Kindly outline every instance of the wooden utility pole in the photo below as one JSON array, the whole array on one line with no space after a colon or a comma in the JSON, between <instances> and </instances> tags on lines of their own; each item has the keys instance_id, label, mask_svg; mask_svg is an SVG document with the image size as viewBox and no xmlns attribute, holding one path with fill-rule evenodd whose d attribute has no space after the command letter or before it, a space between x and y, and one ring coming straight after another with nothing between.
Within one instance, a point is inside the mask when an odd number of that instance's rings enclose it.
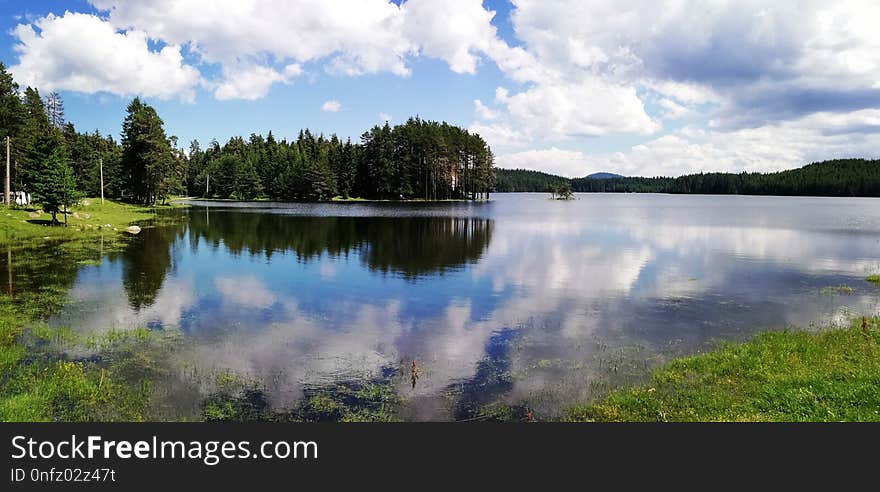
<instances>
[{"instance_id":1,"label":"wooden utility pole","mask_svg":"<svg viewBox=\"0 0 880 492\"><path fill-rule=\"evenodd\" d=\"M101 196L101 200L102 206L104 203L104 190L103 169L103 164L102 159L103 158L99 157L100 179Z\"/></svg>"},{"instance_id":2,"label":"wooden utility pole","mask_svg":"<svg viewBox=\"0 0 880 492\"><path fill-rule=\"evenodd\" d=\"M10 138L8 135L6 138L6 165L5 188L5 202L7 207L11 206L10 205Z\"/></svg>"}]
</instances>

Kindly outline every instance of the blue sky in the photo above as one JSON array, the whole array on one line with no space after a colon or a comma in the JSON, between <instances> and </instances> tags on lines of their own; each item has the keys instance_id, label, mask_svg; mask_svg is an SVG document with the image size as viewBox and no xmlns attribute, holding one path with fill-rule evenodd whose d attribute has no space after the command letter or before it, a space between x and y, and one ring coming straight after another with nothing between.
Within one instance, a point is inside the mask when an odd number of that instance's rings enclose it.
<instances>
[{"instance_id":1,"label":"blue sky","mask_svg":"<svg viewBox=\"0 0 880 492\"><path fill-rule=\"evenodd\" d=\"M482 135L494 149L500 166L533 168L575 177L603 170L632 175L675 175L703 171L770 171L800 166L814 160L839 157L877 157L880 140L880 36L869 20L880 18L880 6L868 1L743 2L550 0L406 0L283 0L87 0L67 1L37 0L28 2L0 1L0 56L21 84L62 93L67 118L82 129L118 135L126 103L137 94L156 106L169 132L185 143L272 131L279 137L294 137L300 128L357 139L361 132L389 115L393 124L411 115L458 124Z\"/></svg>"}]
</instances>

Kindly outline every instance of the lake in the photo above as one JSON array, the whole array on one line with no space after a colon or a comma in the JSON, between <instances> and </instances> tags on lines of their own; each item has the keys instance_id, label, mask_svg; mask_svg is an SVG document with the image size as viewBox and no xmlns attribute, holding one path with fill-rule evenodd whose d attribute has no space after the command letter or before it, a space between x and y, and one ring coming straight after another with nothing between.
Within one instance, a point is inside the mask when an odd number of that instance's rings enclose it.
<instances>
[{"instance_id":1,"label":"lake","mask_svg":"<svg viewBox=\"0 0 880 492\"><path fill-rule=\"evenodd\" d=\"M494 194L490 202L312 204L197 202L161 226L145 229L120 253L108 254L95 264L78 267L66 304L49 322L87 333L146 326L156 330L178 331L186 342L163 396L170 415L185 417L198 412L199 401L213 391L210 375L233 373L257 385L270 408L284 409L320 387L371 380L390 385L403 401L399 416L409 420L466 420L480 414L477 409L498 403L524 406L544 418L560 416L568 405L600 395L608 386L642 382L647 371L672 357L704 351L720 340L742 340L759 331L795 326L806 330L843 322L853 315L878 314L880 290L863 278L880 270L880 200L845 198L580 194L572 201L552 201L547 194ZM418 365L418 380L410 380L413 359Z\"/></svg>"}]
</instances>

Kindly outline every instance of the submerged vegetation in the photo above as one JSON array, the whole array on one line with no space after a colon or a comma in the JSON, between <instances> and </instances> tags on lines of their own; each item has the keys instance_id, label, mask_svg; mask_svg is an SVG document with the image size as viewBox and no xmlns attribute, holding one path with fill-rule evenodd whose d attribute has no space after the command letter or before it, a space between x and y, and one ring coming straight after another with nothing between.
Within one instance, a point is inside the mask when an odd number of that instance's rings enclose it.
<instances>
[{"instance_id":1,"label":"submerged vegetation","mask_svg":"<svg viewBox=\"0 0 880 492\"><path fill-rule=\"evenodd\" d=\"M846 295L852 294L856 291L851 286L845 285L839 285L837 286L830 286L824 287L819 290L819 293L823 295L831 295L835 294Z\"/></svg>"},{"instance_id":2,"label":"submerged vegetation","mask_svg":"<svg viewBox=\"0 0 880 492\"><path fill-rule=\"evenodd\" d=\"M207 421L260 421L283 422L384 422L401 421L400 410L403 400L395 385L400 378L400 372L391 372L382 377L371 380L342 382L304 389L302 399L288 408L274 408L270 406L266 393L259 382L245 380L234 373L223 373L216 377L216 390L202 402L202 418Z\"/></svg>"},{"instance_id":3,"label":"submerged vegetation","mask_svg":"<svg viewBox=\"0 0 880 492\"><path fill-rule=\"evenodd\" d=\"M741 344L727 343L708 353L675 360L653 373L648 384L638 387L614 390L598 402L574 407L569 412L568 419L577 421L880 421L880 319L855 320L851 326L814 333L799 331L768 332L759 335L752 341Z\"/></svg>"},{"instance_id":4,"label":"submerged vegetation","mask_svg":"<svg viewBox=\"0 0 880 492\"><path fill-rule=\"evenodd\" d=\"M149 419L153 380L158 374L159 362L144 354L165 354L172 345L165 334L142 329L126 332L112 332L96 337L81 336L68 330L48 327L38 319L61 305L66 291L46 291L37 294L13 298L7 294L0 295L0 401L0 421L137 421Z\"/></svg>"}]
</instances>

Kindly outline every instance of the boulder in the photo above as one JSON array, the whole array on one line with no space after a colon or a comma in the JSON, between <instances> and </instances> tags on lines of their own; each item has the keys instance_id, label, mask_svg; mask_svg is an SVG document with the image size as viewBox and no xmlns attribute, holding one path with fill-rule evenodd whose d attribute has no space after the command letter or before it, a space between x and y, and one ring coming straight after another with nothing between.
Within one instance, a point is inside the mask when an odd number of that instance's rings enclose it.
<instances>
[{"instance_id":1,"label":"boulder","mask_svg":"<svg viewBox=\"0 0 880 492\"><path fill-rule=\"evenodd\" d=\"M140 227L136 225L133 225L128 227L125 230L125 232L135 235L142 231Z\"/></svg>"}]
</instances>

